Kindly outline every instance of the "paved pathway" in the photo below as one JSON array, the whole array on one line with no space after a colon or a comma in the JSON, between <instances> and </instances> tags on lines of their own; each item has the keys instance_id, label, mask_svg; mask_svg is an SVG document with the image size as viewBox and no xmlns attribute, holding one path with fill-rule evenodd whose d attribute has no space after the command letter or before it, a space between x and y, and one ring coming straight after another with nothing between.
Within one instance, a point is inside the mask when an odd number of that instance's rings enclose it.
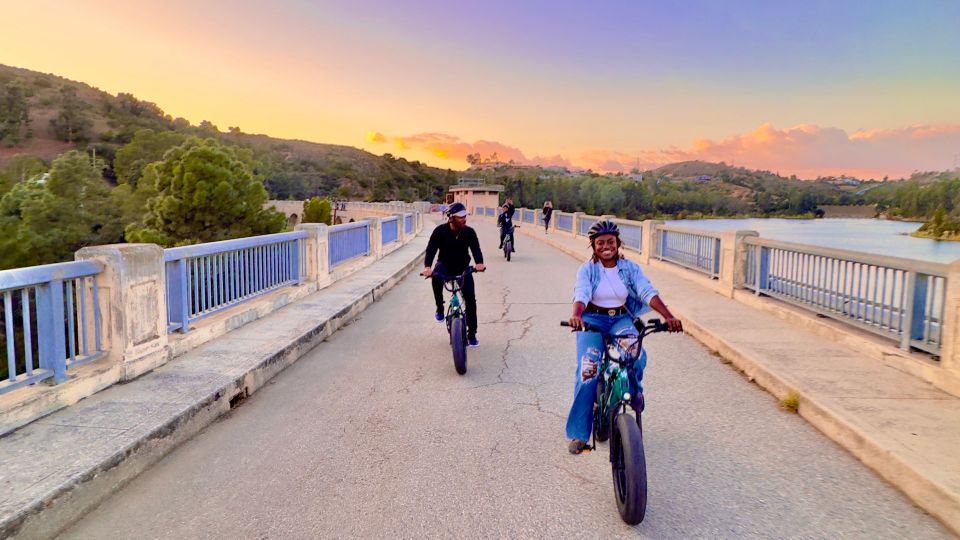
<instances>
[{"instance_id":1,"label":"paved pathway","mask_svg":"<svg viewBox=\"0 0 960 540\"><path fill-rule=\"evenodd\" d=\"M360 317L284 372L218 423L212 425L120 491L65 534L65 538L139 538L504 537L559 537L734 538L950 538L949 533L897 491L797 416L781 410L771 396L745 380L688 336L658 335L650 338L645 429L651 488L646 522L631 529L617 516L605 452L571 457L562 430L572 388L574 337L557 324L567 316L576 260L523 235L513 263L498 257L492 224L479 222L481 237L491 269L478 277L481 347L470 352L468 374L459 377L454 371L444 328L433 321L429 285L413 274Z\"/></svg>"}]
</instances>

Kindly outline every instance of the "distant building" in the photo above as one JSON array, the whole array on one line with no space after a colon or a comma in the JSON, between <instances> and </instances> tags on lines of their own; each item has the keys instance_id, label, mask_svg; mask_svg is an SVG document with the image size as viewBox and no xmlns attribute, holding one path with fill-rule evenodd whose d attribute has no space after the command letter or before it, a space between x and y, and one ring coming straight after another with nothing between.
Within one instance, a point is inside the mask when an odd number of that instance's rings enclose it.
<instances>
[{"instance_id":1,"label":"distant building","mask_svg":"<svg viewBox=\"0 0 960 540\"><path fill-rule=\"evenodd\" d=\"M709 175L700 175L695 178L695 182L702 183L708 182L712 180L712 177Z\"/></svg>"},{"instance_id":2,"label":"distant building","mask_svg":"<svg viewBox=\"0 0 960 540\"><path fill-rule=\"evenodd\" d=\"M504 185L492 184L485 184L483 179L479 178L461 178L458 185L450 186L446 201L447 203L459 202L463 203L467 208L468 212L472 215L476 207L488 207L495 208L500 206L499 199L500 194L504 189Z\"/></svg>"}]
</instances>

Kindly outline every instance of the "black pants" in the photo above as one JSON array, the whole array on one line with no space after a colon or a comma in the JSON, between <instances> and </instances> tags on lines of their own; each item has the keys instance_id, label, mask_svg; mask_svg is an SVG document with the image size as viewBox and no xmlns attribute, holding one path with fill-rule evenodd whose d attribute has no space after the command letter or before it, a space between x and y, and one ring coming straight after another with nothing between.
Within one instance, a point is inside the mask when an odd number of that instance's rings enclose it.
<instances>
[{"instance_id":1,"label":"black pants","mask_svg":"<svg viewBox=\"0 0 960 540\"><path fill-rule=\"evenodd\" d=\"M477 307L474 281L471 273L465 277L461 291L465 308L467 331L469 337L476 337L478 323L477 316ZM435 275L432 278L432 286L438 313L442 312L444 303L444 281ZM439 262L434 268L434 273L439 272L445 274L449 274Z\"/></svg>"},{"instance_id":2,"label":"black pants","mask_svg":"<svg viewBox=\"0 0 960 540\"><path fill-rule=\"evenodd\" d=\"M548 217L544 219L544 224L545 230L548 230L550 221L551 218Z\"/></svg>"}]
</instances>

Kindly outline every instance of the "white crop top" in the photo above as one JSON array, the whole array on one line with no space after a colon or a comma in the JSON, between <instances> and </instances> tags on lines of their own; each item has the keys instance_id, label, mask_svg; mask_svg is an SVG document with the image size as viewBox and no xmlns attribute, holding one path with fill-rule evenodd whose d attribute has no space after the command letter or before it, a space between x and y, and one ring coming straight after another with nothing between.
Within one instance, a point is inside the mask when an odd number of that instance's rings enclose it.
<instances>
[{"instance_id":1,"label":"white crop top","mask_svg":"<svg viewBox=\"0 0 960 540\"><path fill-rule=\"evenodd\" d=\"M611 268L602 268L602 272L600 281L591 299L591 303L599 307L606 308L616 308L625 305L628 297L628 292L626 287L619 275L618 267Z\"/></svg>"}]
</instances>

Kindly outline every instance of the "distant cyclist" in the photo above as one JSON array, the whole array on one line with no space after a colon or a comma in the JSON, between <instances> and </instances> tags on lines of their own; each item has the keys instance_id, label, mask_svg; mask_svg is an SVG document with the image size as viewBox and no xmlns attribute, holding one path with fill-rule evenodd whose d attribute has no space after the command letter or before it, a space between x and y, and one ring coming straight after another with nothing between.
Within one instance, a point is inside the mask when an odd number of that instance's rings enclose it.
<instances>
[{"instance_id":1,"label":"distant cyclist","mask_svg":"<svg viewBox=\"0 0 960 540\"><path fill-rule=\"evenodd\" d=\"M509 235L513 241L514 253L516 250L516 242L514 232L514 225L511 213L507 204L503 204L502 211L498 216L497 221L497 225L500 231L500 242L499 249L502 249L507 235Z\"/></svg>"},{"instance_id":2,"label":"distant cyclist","mask_svg":"<svg viewBox=\"0 0 960 540\"><path fill-rule=\"evenodd\" d=\"M471 252L476 263L475 268L478 273L484 271L483 257L478 238L474 229L466 225L467 209L462 203L454 202L448 209L448 222L437 226L432 233L426 249L425 268L421 274L426 278L432 278L432 285L436 307L435 319L441 323L444 319L443 280L435 274L440 274L450 277L458 276L465 272L471 261ZM471 347L478 347L477 330L478 325L476 296L473 276L468 274L464 280L462 290L465 306L468 343ZM433 267L433 261L438 252L437 265Z\"/></svg>"},{"instance_id":3,"label":"distant cyclist","mask_svg":"<svg viewBox=\"0 0 960 540\"><path fill-rule=\"evenodd\" d=\"M633 320L652 308L660 314L671 332L682 332L682 322L674 316L660 298L659 294L637 264L622 257L620 253L621 242L619 227L609 219L593 224L588 234L593 257L581 265L576 276L573 311L568 323L575 329L582 329L584 322L609 334L628 336L638 335ZM596 394L598 364L601 360L602 336L594 332L577 332L577 363L574 399L567 419L566 434L570 440L569 451L578 455L586 448L593 422L593 406ZM634 366L637 380L630 380L630 390L636 411L642 411L644 406L641 382L647 360L646 352L642 351Z\"/></svg>"},{"instance_id":4,"label":"distant cyclist","mask_svg":"<svg viewBox=\"0 0 960 540\"><path fill-rule=\"evenodd\" d=\"M504 204L508 209L511 221L515 216L516 209L512 197L507 197Z\"/></svg>"},{"instance_id":5,"label":"distant cyclist","mask_svg":"<svg viewBox=\"0 0 960 540\"><path fill-rule=\"evenodd\" d=\"M545 229L545 234L548 233L551 219L553 211L553 206L551 201L547 200L544 204L542 211L542 217Z\"/></svg>"}]
</instances>

